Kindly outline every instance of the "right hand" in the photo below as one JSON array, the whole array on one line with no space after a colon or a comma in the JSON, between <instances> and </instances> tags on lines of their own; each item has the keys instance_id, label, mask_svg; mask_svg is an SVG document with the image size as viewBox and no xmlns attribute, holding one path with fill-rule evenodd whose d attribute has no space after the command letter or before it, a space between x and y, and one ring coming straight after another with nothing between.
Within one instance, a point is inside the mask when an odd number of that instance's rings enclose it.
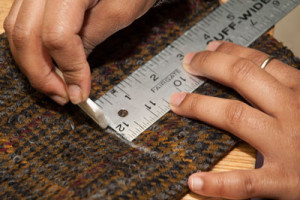
<instances>
[{"instance_id":1,"label":"right hand","mask_svg":"<svg viewBox=\"0 0 300 200\"><path fill-rule=\"evenodd\" d=\"M136 19L140 17L152 7L156 0L126 0L126 3L122 0L39 0L15 0L11 9L4 23L4 27L7 34L11 50L16 62L21 70L29 80L32 86L47 95L59 104L64 105L70 100L75 104L85 101L89 95L91 85L89 65L87 61L87 55L92 51L94 47L119 30L129 25ZM52 59L56 62L63 75L65 82L55 72L55 68Z\"/></svg>"},{"instance_id":2,"label":"right hand","mask_svg":"<svg viewBox=\"0 0 300 200\"><path fill-rule=\"evenodd\" d=\"M191 190L196 193L201 195L234 199L246 199L254 197L266 197L280 199L300 199L300 116L300 71L289 66L275 59L270 62L265 68L261 70L261 65L269 56L262 52L227 42L219 41L213 41L207 47L207 51L187 54L183 61L184 69L192 75L204 77L218 82L234 89L249 102L249 104L236 100L206 96L200 94L178 93L172 95L170 103L172 110L177 114L199 120L231 133L245 141L261 152L264 158L263 167L253 170L240 170L216 173L210 172L197 172L190 176L188 183Z\"/></svg>"}]
</instances>

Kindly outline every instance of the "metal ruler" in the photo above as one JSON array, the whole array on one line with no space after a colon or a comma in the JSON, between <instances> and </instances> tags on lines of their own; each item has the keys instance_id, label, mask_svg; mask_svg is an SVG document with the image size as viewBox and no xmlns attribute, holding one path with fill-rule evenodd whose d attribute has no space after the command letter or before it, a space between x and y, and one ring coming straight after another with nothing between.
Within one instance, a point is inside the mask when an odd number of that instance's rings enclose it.
<instances>
[{"instance_id":1,"label":"metal ruler","mask_svg":"<svg viewBox=\"0 0 300 200\"><path fill-rule=\"evenodd\" d=\"M175 92L192 92L204 83L204 80L186 73L182 68L182 60L185 54L189 52L204 50L207 44L213 40L227 40L244 46L248 46L294 8L300 4L300 0L231 0L220 6L186 32L149 61L135 71L124 80L110 90L94 102L102 109L108 122L109 126L125 139L132 141L170 110L169 105L170 96Z\"/></svg>"}]
</instances>

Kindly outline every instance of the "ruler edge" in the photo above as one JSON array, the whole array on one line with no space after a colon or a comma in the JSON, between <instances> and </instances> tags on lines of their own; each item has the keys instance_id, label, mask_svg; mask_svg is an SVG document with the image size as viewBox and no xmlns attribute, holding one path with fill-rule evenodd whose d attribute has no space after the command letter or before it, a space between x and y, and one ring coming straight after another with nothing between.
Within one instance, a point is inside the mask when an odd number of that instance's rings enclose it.
<instances>
[{"instance_id":1,"label":"ruler edge","mask_svg":"<svg viewBox=\"0 0 300 200\"><path fill-rule=\"evenodd\" d=\"M132 76L134 72L135 72L144 67L148 63L152 60L157 57L174 43L184 36L187 33L195 26L199 24L205 20L207 18L215 13L218 9L222 9L225 5L232 1L230 0L229 0L225 3L221 4L202 17L201 19L185 31L179 36L171 42L164 48L158 53L154 55L148 60L142 64L135 70L133 71L118 83L114 85L102 95L97 99L94 101L100 108L100 105L96 102L101 98L123 82ZM300 5L300 0L289 0L292 2L291 5L294 5L298 3L299 4L295 6L287 12L285 12L285 14L282 18L276 19L273 23L273 25L267 26L263 29L262 29L261 33L257 35L256 39L253 39L245 45L243 46L248 47L252 44L264 34L273 27L281 20L285 17L287 16L287 14L291 12ZM112 130L120 137L124 140L124 139L129 142L131 142L141 135L144 131L148 129L162 117L166 114L171 111L170 109L163 114L163 115L158 118L148 127L142 130L139 135L135 136L131 139L129 139L123 136L124 134L120 133L111 126L111 120L107 117L105 116L108 123L109 128ZM205 81L202 81L202 82L194 91L205 83ZM238 0L236 0L240 2L242 1ZM250 1L252 0L247 0Z\"/></svg>"}]
</instances>

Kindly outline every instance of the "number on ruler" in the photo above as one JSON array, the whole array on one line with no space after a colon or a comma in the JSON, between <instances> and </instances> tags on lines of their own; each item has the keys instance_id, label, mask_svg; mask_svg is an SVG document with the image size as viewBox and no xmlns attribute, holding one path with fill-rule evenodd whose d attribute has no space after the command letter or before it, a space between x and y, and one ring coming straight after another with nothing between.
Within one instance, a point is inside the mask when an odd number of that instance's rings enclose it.
<instances>
[{"instance_id":1,"label":"number on ruler","mask_svg":"<svg viewBox=\"0 0 300 200\"><path fill-rule=\"evenodd\" d=\"M126 94L125 97L126 98L129 100L131 100L131 97L130 96Z\"/></svg>"},{"instance_id":2,"label":"number on ruler","mask_svg":"<svg viewBox=\"0 0 300 200\"><path fill-rule=\"evenodd\" d=\"M117 125L115 129L116 129L120 132L121 132L125 131L126 127L129 127L129 124L128 124L124 122L122 123L118 125Z\"/></svg>"},{"instance_id":3,"label":"number on ruler","mask_svg":"<svg viewBox=\"0 0 300 200\"><path fill-rule=\"evenodd\" d=\"M179 77L181 78L174 81L174 86L178 87L182 85L182 82L186 82L186 78L185 80L183 77Z\"/></svg>"},{"instance_id":4,"label":"number on ruler","mask_svg":"<svg viewBox=\"0 0 300 200\"><path fill-rule=\"evenodd\" d=\"M154 82L158 80L159 78L156 74L152 74L150 77Z\"/></svg>"},{"instance_id":5,"label":"number on ruler","mask_svg":"<svg viewBox=\"0 0 300 200\"><path fill-rule=\"evenodd\" d=\"M184 59L184 55L182 54L177 54L177 56L175 57L179 58L180 62L181 61Z\"/></svg>"}]
</instances>

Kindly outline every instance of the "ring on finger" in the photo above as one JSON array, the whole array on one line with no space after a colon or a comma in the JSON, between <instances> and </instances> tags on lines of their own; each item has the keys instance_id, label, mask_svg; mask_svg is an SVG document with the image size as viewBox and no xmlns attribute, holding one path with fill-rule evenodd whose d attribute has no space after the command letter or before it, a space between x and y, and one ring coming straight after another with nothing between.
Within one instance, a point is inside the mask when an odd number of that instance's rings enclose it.
<instances>
[{"instance_id":1,"label":"ring on finger","mask_svg":"<svg viewBox=\"0 0 300 200\"><path fill-rule=\"evenodd\" d=\"M275 59L276 58L272 56L269 56L262 64L260 67L262 68L260 69L264 69L268 64L271 60Z\"/></svg>"}]
</instances>

